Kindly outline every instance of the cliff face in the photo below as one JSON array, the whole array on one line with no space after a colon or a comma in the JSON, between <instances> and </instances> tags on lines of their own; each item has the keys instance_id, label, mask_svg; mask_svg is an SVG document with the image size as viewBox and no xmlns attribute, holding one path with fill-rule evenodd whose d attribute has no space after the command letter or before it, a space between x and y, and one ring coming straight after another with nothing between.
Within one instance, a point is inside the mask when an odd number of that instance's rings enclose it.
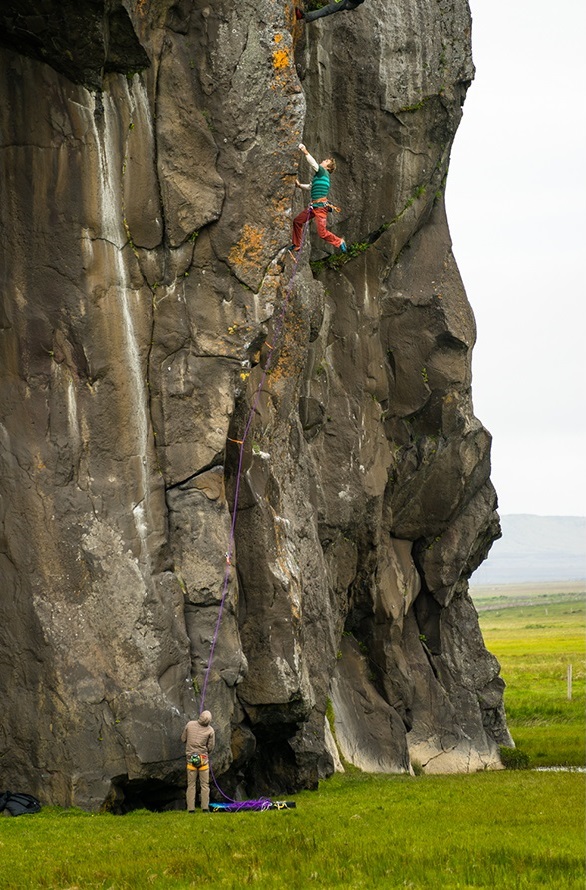
<instances>
[{"instance_id":1,"label":"cliff face","mask_svg":"<svg viewBox=\"0 0 586 890\"><path fill-rule=\"evenodd\" d=\"M219 735L214 769L224 789L250 794L313 787L343 757L366 770L407 771L415 760L430 772L498 767L497 743L508 742L498 664L484 647L466 581L500 532L490 477L490 437L472 412L470 368L475 323L452 254L442 195L451 145L473 70L466 0L373 0L305 27L296 23L286 0L177 0L6 2L0 14L1 293L0 298L0 686L3 705L0 752L4 785L24 787L51 802L89 807L165 806L181 798L185 767L179 737L186 718L196 713L222 594L240 447L244 449L235 549L205 700ZM333 226L352 245L347 259L331 261L313 232L296 271L287 253L292 215L303 207L294 186L301 138L319 159L333 153L337 163L331 198L343 207ZM282 303L287 300L285 319L244 447L238 445L266 365ZM335 740L325 715L331 701Z\"/></svg>"}]
</instances>

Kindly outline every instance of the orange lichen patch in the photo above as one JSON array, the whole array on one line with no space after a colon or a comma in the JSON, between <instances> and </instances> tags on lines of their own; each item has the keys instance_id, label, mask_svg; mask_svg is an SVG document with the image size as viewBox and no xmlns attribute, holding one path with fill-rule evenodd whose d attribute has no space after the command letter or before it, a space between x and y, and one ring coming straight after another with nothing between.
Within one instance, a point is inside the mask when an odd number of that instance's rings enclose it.
<instances>
[{"instance_id":1,"label":"orange lichen patch","mask_svg":"<svg viewBox=\"0 0 586 890\"><path fill-rule=\"evenodd\" d=\"M271 209L271 217L273 225L273 230L277 230L282 223L284 217L291 206L291 200L289 196L285 196L278 200L277 200Z\"/></svg>"},{"instance_id":2,"label":"orange lichen patch","mask_svg":"<svg viewBox=\"0 0 586 890\"><path fill-rule=\"evenodd\" d=\"M300 308L294 305L290 305L278 348L279 352L276 362L269 371L272 385L278 381L293 380L297 379L305 367L308 334L307 323Z\"/></svg>"},{"instance_id":3,"label":"orange lichen patch","mask_svg":"<svg viewBox=\"0 0 586 890\"><path fill-rule=\"evenodd\" d=\"M273 52L273 77L269 87L273 90L280 93L290 101L291 93L298 93L300 90L300 86L296 71L292 61L292 52L290 48L285 49L280 49Z\"/></svg>"},{"instance_id":4,"label":"orange lichen patch","mask_svg":"<svg viewBox=\"0 0 586 890\"><path fill-rule=\"evenodd\" d=\"M237 267L245 274L254 274L259 272L263 265L266 251L265 244L267 240L267 234L266 230L257 228L246 223L242 230L242 234L239 240L232 248L229 254L229 259L230 263Z\"/></svg>"},{"instance_id":5,"label":"orange lichen patch","mask_svg":"<svg viewBox=\"0 0 586 890\"><path fill-rule=\"evenodd\" d=\"M291 53L290 48L285 48L283 49L278 49L273 52L273 67L278 71L289 68L291 63Z\"/></svg>"},{"instance_id":6,"label":"orange lichen patch","mask_svg":"<svg viewBox=\"0 0 586 890\"><path fill-rule=\"evenodd\" d=\"M279 44L283 39L283 35L279 33L276 33L273 39L276 44Z\"/></svg>"}]
</instances>

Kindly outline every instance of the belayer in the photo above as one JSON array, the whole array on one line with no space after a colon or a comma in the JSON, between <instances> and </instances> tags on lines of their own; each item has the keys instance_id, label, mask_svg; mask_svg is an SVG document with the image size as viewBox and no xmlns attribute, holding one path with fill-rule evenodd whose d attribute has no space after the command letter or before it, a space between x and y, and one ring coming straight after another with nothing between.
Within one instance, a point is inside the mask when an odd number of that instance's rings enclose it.
<instances>
[{"instance_id":1,"label":"belayer","mask_svg":"<svg viewBox=\"0 0 586 890\"><path fill-rule=\"evenodd\" d=\"M322 17L327 16L342 11L350 11L355 9L362 4L365 0L336 0L316 10L305 13L298 7L295 8L296 17L306 22L310 22Z\"/></svg>"},{"instance_id":2,"label":"belayer","mask_svg":"<svg viewBox=\"0 0 586 890\"><path fill-rule=\"evenodd\" d=\"M198 777L200 786L201 808L203 812L209 812L209 757L215 746L215 732L211 725L212 714L207 710L203 710L197 720L190 720L186 725L181 736L181 740L185 745L187 765L187 785L186 800L188 812L195 812L195 803Z\"/></svg>"},{"instance_id":3,"label":"belayer","mask_svg":"<svg viewBox=\"0 0 586 890\"><path fill-rule=\"evenodd\" d=\"M347 253L346 243L343 238L338 237L327 229L327 212L333 207L328 200L328 195L330 187L330 174L336 170L336 161L330 157L326 158L319 164L308 151L304 144L300 144L299 148L314 171L314 175L311 183L305 184L296 179L295 186L301 189L311 191L311 202L309 206L296 216L293 222L292 244L289 250L294 253L300 250L304 225L310 220L315 218L319 237L336 248L340 249L342 253Z\"/></svg>"}]
</instances>

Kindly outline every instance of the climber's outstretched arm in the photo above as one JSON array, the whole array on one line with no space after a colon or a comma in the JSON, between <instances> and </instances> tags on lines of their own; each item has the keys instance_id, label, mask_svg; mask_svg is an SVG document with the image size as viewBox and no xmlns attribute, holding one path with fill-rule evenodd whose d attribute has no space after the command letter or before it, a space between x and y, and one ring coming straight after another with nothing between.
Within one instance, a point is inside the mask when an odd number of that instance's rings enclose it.
<instances>
[{"instance_id":1,"label":"climber's outstretched arm","mask_svg":"<svg viewBox=\"0 0 586 890\"><path fill-rule=\"evenodd\" d=\"M311 155L307 149L304 144L300 144L299 149L305 156L307 161L311 167L316 173L319 168L319 164L312 155Z\"/></svg>"}]
</instances>

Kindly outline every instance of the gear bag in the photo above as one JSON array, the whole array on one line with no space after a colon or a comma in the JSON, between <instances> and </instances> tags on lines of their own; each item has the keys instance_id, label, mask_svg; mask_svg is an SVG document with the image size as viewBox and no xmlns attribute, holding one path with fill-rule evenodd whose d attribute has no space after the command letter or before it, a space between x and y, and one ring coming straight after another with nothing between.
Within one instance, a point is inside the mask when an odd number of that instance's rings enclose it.
<instances>
[{"instance_id":1,"label":"gear bag","mask_svg":"<svg viewBox=\"0 0 586 890\"><path fill-rule=\"evenodd\" d=\"M13 816L17 816L25 814L33 814L39 812L41 808L41 804L39 800L30 794L6 791L0 794L0 812L5 810Z\"/></svg>"}]
</instances>

